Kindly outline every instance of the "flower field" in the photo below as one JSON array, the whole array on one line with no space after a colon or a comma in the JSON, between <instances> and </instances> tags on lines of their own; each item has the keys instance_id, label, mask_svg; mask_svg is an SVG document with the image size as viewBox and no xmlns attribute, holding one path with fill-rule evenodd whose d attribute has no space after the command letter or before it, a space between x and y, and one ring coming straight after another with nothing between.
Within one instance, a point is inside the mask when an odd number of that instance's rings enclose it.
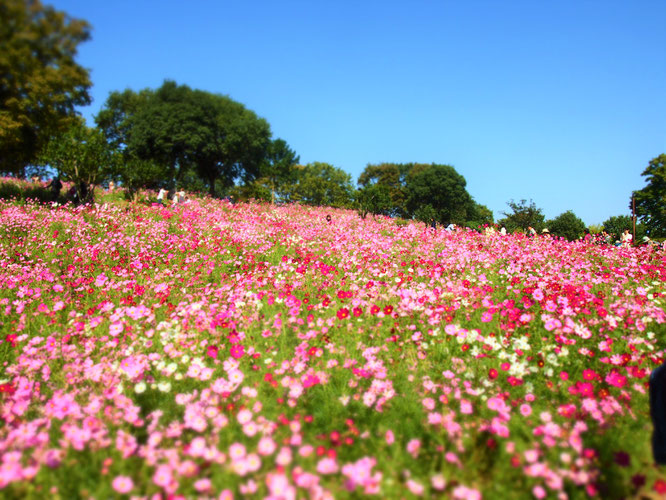
<instances>
[{"instance_id":1,"label":"flower field","mask_svg":"<svg viewBox=\"0 0 666 500\"><path fill-rule=\"evenodd\" d=\"M555 240L425 229L423 224L360 217L352 211L201 200L173 208L145 205L78 207L0 202L0 495L4 498L360 498L635 498L666 493L666 475L652 464L647 386L650 373L664 358L666 255L653 247L619 248Z\"/></svg>"}]
</instances>

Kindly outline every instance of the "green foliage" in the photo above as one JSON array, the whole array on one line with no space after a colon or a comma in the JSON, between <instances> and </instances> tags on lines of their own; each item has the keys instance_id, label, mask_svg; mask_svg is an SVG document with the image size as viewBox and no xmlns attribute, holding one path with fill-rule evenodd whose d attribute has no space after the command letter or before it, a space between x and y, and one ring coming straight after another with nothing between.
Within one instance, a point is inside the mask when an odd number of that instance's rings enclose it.
<instances>
[{"instance_id":1,"label":"green foliage","mask_svg":"<svg viewBox=\"0 0 666 500\"><path fill-rule=\"evenodd\" d=\"M236 200L248 201L252 200L272 202L273 191L270 182L267 178L263 177L246 184L235 186L229 190L229 194Z\"/></svg>"},{"instance_id":2,"label":"green foliage","mask_svg":"<svg viewBox=\"0 0 666 500\"><path fill-rule=\"evenodd\" d=\"M380 184L370 184L362 188L356 192L356 200L357 210L362 219L366 217L368 213L375 215L391 215L393 205L390 194L390 190L386 185Z\"/></svg>"},{"instance_id":3,"label":"green foliage","mask_svg":"<svg viewBox=\"0 0 666 500\"><path fill-rule=\"evenodd\" d=\"M93 191L87 192L87 186L95 186L110 177L115 170L119 158L117 153L107 142L103 134L99 129L87 127L81 121L65 132L53 137L49 142L40 156L40 162L57 169L64 179L73 182L78 194L79 200L85 202L93 199Z\"/></svg>"},{"instance_id":4,"label":"green foliage","mask_svg":"<svg viewBox=\"0 0 666 500\"><path fill-rule=\"evenodd\" d=\"M256 199L264 199L264 189L267 185L270 191L270 201L275 204L276 198L284 199L286 196L286 189L295 179L296 171L295 167L299 161L299 157L288 145L283 139L277 139L270 142L267 151L266 157L261 168L261 176L267 181L257 184L263 187L256 193L261 195L253 197Z\"/></svg>"},{"instance_id":5,"label":"green foliage","mask_svg":"<svg viewBox=\"0 0 666 500\"><path fill-rule=\"evenodd\" d=\"M297 168L297 180L290 190L290 199L304 204L316 206L328 206L340 208L347 208L351 206L354 194L354 190L350 175L338 168L326 163L315 162Z\"/></svg>"},{"instance_id":6,"label":"green foliage","mask_svg":"<svg viewBox=\"0 0 666 500\"><path fill-rule=\"evenodd\" d=\"M358 182L359 186L363 189L375 185L384 186L388 191L391 202L390 212L388 215L400 217L408 217L408 211L406 205L406 188L407 176L413 167L412 163L406 164L382 163L377 165L368 164L359 177Z\"/></svg>"},{"instance_id":7,"label":"green foliage","mask_svg":"<svg viewBox=\"0 0 666 500\"><path fill-rule=\"evenodd\" d=\"M552 235L563 237L570 241L576 240L582 237L585 233L586 227L583 221L579 218L571 211L566 211L546 223L549 230Z\"/></svg>"},{"instance_id":8,"label":"green foliage","mask_svg":"<svg viewBox=\"0 0 666 500\"><path fill-rule=\"evenodd\" d=\"M613 242L618 241L625 230L629 230L633 235L633 222L631 216L627 215L621 215L617 216L613 216L603 222L603 229L610 235ZM646 225L638 222L636 225L636 242L639 243L646 234Z\"/></svg>"},{"instance_id":9,"label":"green foliage","mask_svg":"<svg viewBox=\"0 0 666 500\"><path fill-rule=\"evenodd\" d=\"M0 171L22 176L26 166L35 162L39 153L52 135L67 129L76 118L75 106L90 104L88 89L91 85L88 71L75 62L78 45L90 38L90 27L86 21L71 18L63 12L41 4L38 0L3 0L0 5Z\"/></svg>"},{"instance_id":10,"label":"green foliage","mask_svg":"<svg viewBox=\"0 0 666 500\"><path fill-rule=\"evenodd\" d=\"M136 201L139 190L148 187L158 187L164 182L164 170L156 161L142 159L130 154L126 154L122 161L118 162L115 171L116 177L119 178L126 191L127 198Z\"/></svg>"},{"instance_id":11,"label":"green foliage","mask_svg":"<svg viewBox=\"0 0 666 500\"><path fill-rule=\"evenodd\" d=\"M193 89L166 80L158 90L146 89L138 93L128 90L111 94L95 120L110 141L122 148L125 154L145 160L149 160L162 167L162 176L167 184L180 183L191 169L207 183L210 195L216 195L216 184L220 181L223 190L232 186L237 179L248 183L260 175L260 169L268 157L271 131L267 122L242 105L226 96Z\"/></svg>"},{"instance_id":12,"label":"green foliage","mask_svg":"<svg viewBox=\"0 0 666 500\"><path fill-rule=\"evenodd\" d=\"M494 223L494 219L493 212L489 208L484 205L474 202L468 214L468 218L466 226L472 228L477 228L486 224L491 225Z\"/></svg>"},{"instance_id":13,"label":"green foliage","mask_svg":"<svg viewBox=\"0 0 666 500\"><path fill-rule=\"evenodd\" d=\"M647 231L651 237L662 237L666 236L666 154L662 154L657 157L650 160L648 166L641 175L646 178L647 186L640 190L633 193L635 199L636 215L645 225Z\"/></svg>"},{"instance_id":14,"label":"green foliage","mask_svg":"<svg viewBox=\"0 0 666 500\"><path fill-rule=\"evenodd\" d=\"M7 180L7 179L0 183L0 199L7 200L11 200L12 199L23 202L27 200L37 200L41 202L47 202L52 201L52 194L49 190L45 189L41 183L37 184L17 179Z\"/></svg>"},{"instance_id":15,"label":"green foliage","mask_svg":"<svg viewBox=\"0 0 666 500\"><path fill-rule=\"evenodd\" d=\"M541 209L537 207L531 199L528 206L526 199L522 199L520 202L510 201L506 203L512 211L511 213L503 212L504 218L497 222L502 225L510 232L517 232L515 231L527 232L529 227L533 228L539 233L545 226L545 217Z\"/></svg>"},{"instance_id":16,"label":"green foliage","mask_svg":"<svg viewBox=\"0 0 666 500\"><path fill-rule=\"evenodd\" d=\"M468 216L473 212L474 202L465 188L466 184L464 177L457 173L453 166L434 164L430 165L415 165L408 174L406 183L407 207L408 212L414 217L421 221L426 216L428 221L433 218L438 222L445 225L452 223L463 225L468 221Z\"/></svg>"}]
</instances>

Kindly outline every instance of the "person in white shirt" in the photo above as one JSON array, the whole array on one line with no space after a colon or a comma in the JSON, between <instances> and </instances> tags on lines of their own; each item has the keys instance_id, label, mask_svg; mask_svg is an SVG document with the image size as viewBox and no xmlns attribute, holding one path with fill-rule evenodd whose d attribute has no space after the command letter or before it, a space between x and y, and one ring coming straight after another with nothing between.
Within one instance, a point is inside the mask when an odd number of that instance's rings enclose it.
<instances>
[{"instance_id":1,"label":"person in white shirt","mask_svg":"<svg viewBox=\"0 0 666 500\"><path fill-rule=\"evenodd\" d=\"M632 234L627 230L629 229L625 230L621 236L621 242L623 246L627 247L631 246L633 238Z\"/></svg>"},{"instance_id":2,"label":"person in white shirt","mask_svg":"<svg viewBox=\"0 0 666 500\"><path fill-rule=\"evenodd\" d=\"M168 191L163 188L161 188L157 196L157 200L160 204L164 205L168 195Z\"/></svg>"}]
</instances>

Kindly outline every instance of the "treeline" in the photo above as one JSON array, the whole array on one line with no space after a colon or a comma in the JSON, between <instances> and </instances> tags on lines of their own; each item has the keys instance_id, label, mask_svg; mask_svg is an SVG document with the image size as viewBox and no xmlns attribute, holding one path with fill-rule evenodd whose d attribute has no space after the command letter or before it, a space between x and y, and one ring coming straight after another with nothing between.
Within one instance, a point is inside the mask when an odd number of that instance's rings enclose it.
<instances>
[{"instance_id":1,"label":"treeline","mask_svg":"<svg viewBox=\"0 0 666 500\"><path fill-rule=\"evenodd\" d=\"M326 163L299 164L299 157L284 139L274 138L266 120L229 97L166 81L158 89L128 90L112 92L95 118L95 127L87 127L75 109L90 102L90 72L75 62L79 44L91 38L88 23L34 0L3 0L0 9L0 172L22 178L51 168L75 186L77 200L93 199L94 186L117 180L131 198L141 188L162 188L206 192L213 196L356 208L363 217L372 214L478 228L494 224L493 213L467 193L465 180L451 165L411 163L367 165L355 187L349 174L339 168ZM666 236L666 154L653 159L643 173L648 186L632 194L640 230L652 236ZM539 208L524 201L508 203L510 209L498 223L509 231L541 231L547 226L551 233L574 239L581 236L586 227L570 210L547 222ZM620 215L605 222L610 227L621 221L627 230L635 221Z\"/></svg>"}]
</instances>

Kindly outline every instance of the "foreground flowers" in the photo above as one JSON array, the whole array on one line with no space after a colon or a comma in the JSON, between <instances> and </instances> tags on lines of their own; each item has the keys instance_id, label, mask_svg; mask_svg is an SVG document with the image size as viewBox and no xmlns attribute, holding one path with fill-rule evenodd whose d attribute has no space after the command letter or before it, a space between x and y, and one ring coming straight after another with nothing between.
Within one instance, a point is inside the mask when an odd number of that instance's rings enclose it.
<instances>
[{"instance_id":1,"label":"foreground flowers","mask_svg":"<svg viewBox=\"0 0 666 500\"><path fill-rule=\"evenodd\" d=\"M80 208L0 204L0 307L4 308L0 349L0 486L8 496L107 497L111 496L325 498L373 495L384 498L443 496L454 498L561 498L630 496L660 489L666 477L651 464L647 385L649 373L664 357L664 255L650 248L618 249L540 238L486 236L471 232L434 232L420 224L400 225L391 220L361 220L352 212L199 200L173 210L155 206Z\"/></svg>"}]
</instances>

